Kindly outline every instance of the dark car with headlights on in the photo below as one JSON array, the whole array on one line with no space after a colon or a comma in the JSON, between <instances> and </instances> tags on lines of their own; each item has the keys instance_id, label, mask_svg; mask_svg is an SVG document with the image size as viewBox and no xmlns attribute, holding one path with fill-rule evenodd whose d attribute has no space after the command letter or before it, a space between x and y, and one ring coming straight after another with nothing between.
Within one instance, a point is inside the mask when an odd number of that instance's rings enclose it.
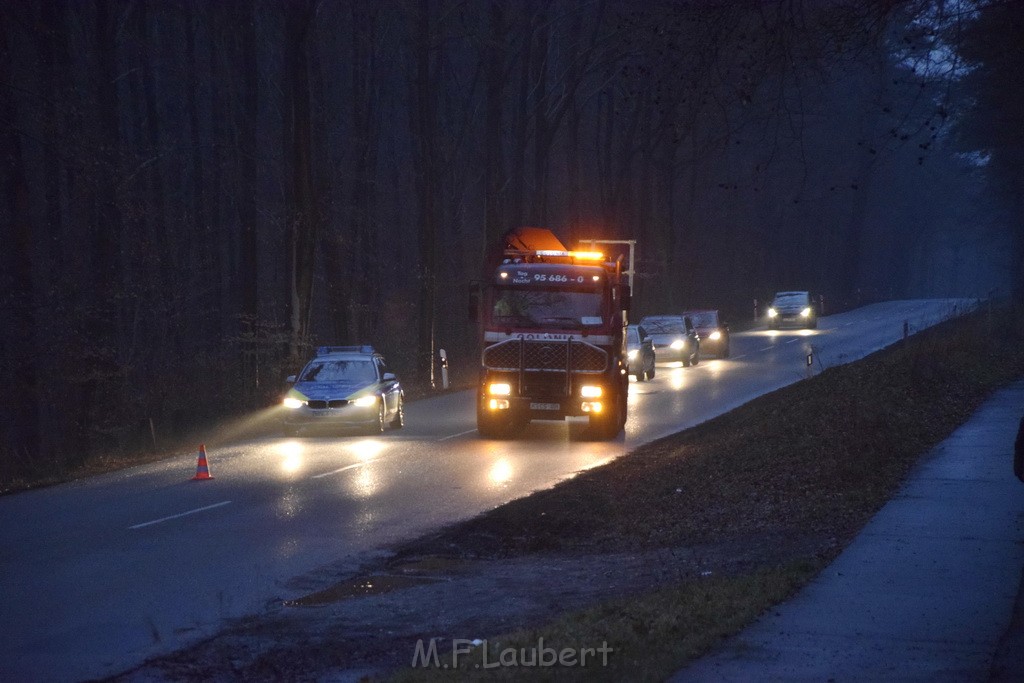
<instances>
[{"instance_id":1,"label":"dark car with headlights on","mask_svg":"<svg viewBox=\"0 0 1024 683\"><path fill-rule=\"evenodd\" d=\"M627 362L627 374L633 376L639 381L644 381L655 377L655 364L656 356L651 338L643 333L642 329L637 325L629 325L626 330Z\"/></svg>"},{"instance_id":2,"label":"dark car with headlights on","mask_svg":"<svg viewBox=\"0 0 1024 683\"><path fill-rule=\"evenodd\" d=\"M713 355L719 358L728 358L730 354L730 338L728 325L723 322L718 310L706 309L702 310L694 310L684 313L684 317L690 318L700 340L701 355Z\"/></svg>"},{"instance_id":3,"label":"dark car with headlights on","mask_svg":"<svg viewBox=\"0 0 1024 683\"><path fill-rule=\"evenodd\" d=\"M805 291L787 291L776 293L767 313L767 325L769 329L778 329L783 326L789 326L803 328L817 328L817 313L809 293Z\"/></svg>"},{"instance_id":4,"label":"dark car with headlights on","mask_svg":"<svg viewBox=\"0 0 1024 683\"><path fill-rule=\"evenodd\" d=\"M297 435L301 429L315 429L355 427L373 434L382 433L389 424L393 429L404 426L404 392L396 376L387 370L383 356L368 346L327 346L318 348L316 357L309 361L299 374L288 378L292 385L283 399L282 431L287 436Z\"/></svg>"},{"instance_id":5,"label":"dark car with headlights on","mask_svg":"<svg viewBox=\"0 0 1024 683\"><path fill-rule=\"evenodd\" d=\"M656 357L658 362L680 361L684 367L698 364L700 357L700 341L690 319L681 315L659 315L645 317L640 321L639 326L645 334L651 338Z\"/></svg>"}]
</instances>

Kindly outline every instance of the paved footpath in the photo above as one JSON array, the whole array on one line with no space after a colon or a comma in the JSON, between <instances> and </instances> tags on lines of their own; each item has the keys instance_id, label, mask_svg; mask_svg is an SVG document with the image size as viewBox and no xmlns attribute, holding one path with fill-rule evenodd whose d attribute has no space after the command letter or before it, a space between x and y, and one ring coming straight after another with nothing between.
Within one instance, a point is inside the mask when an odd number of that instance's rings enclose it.
<instances>
[{"instance_id":1,"label":"paved footpath","mask_svg":"<svg viewBox=\"0 0 1024 683\"><path fill-rule=\"evenodd\" d=\"M797 596L773 610L721 647L674 676L672 681L986 681L991 680L1024 681L1024 599L1018 600L1024 565L1024 485L1012 473L1013 444L1024 407L1024 380L995 394L961 427L923 458L898 494L882 508L844 552Z\"/></svg>"}]
</instances>

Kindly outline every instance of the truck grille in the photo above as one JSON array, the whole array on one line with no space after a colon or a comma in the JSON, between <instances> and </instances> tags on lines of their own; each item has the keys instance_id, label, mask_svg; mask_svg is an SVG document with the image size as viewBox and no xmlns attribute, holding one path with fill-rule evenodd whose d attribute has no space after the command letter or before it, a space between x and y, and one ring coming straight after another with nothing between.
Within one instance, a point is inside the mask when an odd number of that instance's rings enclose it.
<instances>
[{"instance_id":1,"label":"truck grille","mask_svg":"<svg viewBox=\"0 0 1024 683\"><path fill-rule=\"evenodd\" d=\"M496 370L518 371L521 367L525 370L556 371L566 372L567 367L570 371L601 373L607 369L608 353L600 348L585 342L574 341L570 343L558 341L540 341L508 340L492 345L483 351L483 364L487 369Z\"/></svg>"},{"instance_id":2,"label":"truck grille","mask_svg":"<svg viewBox=\"0 0 1024 683\"><path fill-rule=\"evenodd\" d=\"M529 372L524 374L521 395L537 398L563 398L571 394L565 382L566 373L542 372Z\"/></svg>"}]
</instances>

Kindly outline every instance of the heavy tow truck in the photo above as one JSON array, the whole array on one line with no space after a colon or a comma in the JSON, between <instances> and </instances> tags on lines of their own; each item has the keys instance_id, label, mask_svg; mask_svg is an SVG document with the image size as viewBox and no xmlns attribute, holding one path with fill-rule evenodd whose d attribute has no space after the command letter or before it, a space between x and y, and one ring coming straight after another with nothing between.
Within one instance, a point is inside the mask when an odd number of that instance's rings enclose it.
<instances>
[{"instance_id":1,"label":"heavy tow truck","mask_svg":"<svg viewBox=\"0 0 1024 683\"><path fill-rule=\"evenodd\" d=\"M628 380L625 335L631 290L624 277L623 256L611 261L598 251L575 251L567 249L549 229L521 227L504 235L504 256L486 287L476 288L471 306L482 322L483 345L477 400L477 430L483 438L508 438L532 420L563 420L568 417L588 418L590 437L608 441L623 431L627 413Z\"/></svg>"}]
</instances>

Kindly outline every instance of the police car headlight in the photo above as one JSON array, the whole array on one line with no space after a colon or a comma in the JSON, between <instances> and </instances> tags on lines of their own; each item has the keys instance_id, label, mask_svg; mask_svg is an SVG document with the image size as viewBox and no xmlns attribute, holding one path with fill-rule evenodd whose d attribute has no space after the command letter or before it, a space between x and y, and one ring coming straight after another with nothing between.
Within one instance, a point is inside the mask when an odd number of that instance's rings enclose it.
<instances>
[{"instance_id":1,"label":"police car headlight","mask_svg":"<svg viewBox=\"0 0 1024 683\"><path fill-rule=\"evenodd\" d=\"M363 396L351 401L352 404L358 407L370 407L376 405L377 401L377 396L372 394Z\"/></svg>"},{"instance_id":2,"label":"police car headlight","mask_svg":"<svg viewBox=\"0 0 1024 683\"><path fill-rule=\"evenodd\" d=\"M305 403L304 401L291 397L285 397L282 402L282 405L286 408L293 409L297 409L302 407Z\"/></svg>"},{"instance_id":3,"label":"police car headlight","mask_svg":"<svg viewBox=\"0 0 1024 683\"><path fill-rule=\"evenodd\" d=\"M777 316L778 314L775 308L769 308L767 312L768 316L768 317L772 318Z\"/></svg>"},{"instance_id":4,"label":"police car headlight","mask_svg":"<svg viewBox=\"0 0 1024 683\"><path fill-rule=\"evenodd\" d=\"M710 339L716 341L720 339L721 339L721 332L717 330L713 331L709 336Z\"/></svg>"},{"instance_id":5,"label":"police car headlight","mask_svg":"<svg viewBox=\"0 0 1024 683\"><path fill-rule=\"evenodd\" d=\"M811 308L809 307L805 307L801 312L801 316L806 318L810 316L811 314Z\"/></svg>"},{"instance_id":6,"label":"police car headlight","mask_svg":"<svg viewBox=\"0 0 1024 683\"><path fill-rule=\"evenodd\" d=\"M671 343L670 348L674 350L679 350L685 348L685 341L680 339L676 339Z\"/></svg>"},{"instance_id":7,"label":"police car headlight","mask_svg":"<svg viewBox=\"0 0 1024 683\"><path fill-rule=\"evenodd\" d=\"M638 354L638 350L634 349L628 351L627 356L629 360L635 360Z\"/></svg>"}]
</instances>

